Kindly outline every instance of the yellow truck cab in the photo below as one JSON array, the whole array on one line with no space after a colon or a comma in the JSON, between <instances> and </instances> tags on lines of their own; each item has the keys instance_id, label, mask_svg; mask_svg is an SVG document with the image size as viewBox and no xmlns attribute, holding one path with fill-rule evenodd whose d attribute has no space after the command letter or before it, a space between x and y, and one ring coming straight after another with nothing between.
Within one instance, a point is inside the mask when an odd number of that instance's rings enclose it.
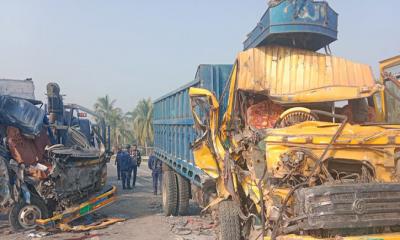
<instances>
[{"instance_id":1,"label":"yellow truck cab","mask_svg":"<svg viewBox=\"0 0 400 240\"><path fill-rule=\"evenodd\" d=\"M400 239L400 174L400 139L399 108L400 92L397 80L399 70L400 56L381 62L382 78L377 82L369 66L342 58L306 50L280 46L263 46L249 49L238 54L226 89L227 101L219 101L211 91L199 88L191 88L189 92L195 124L200 136L193 145L195 164L216 180L218 197L208 207L218 207L220 223L220 239L247 239L254 234L254 224L259 230L255 237L273 239ZM218 109L224 104L225 111L221 113Z\"/></svg>"}]
</instances>

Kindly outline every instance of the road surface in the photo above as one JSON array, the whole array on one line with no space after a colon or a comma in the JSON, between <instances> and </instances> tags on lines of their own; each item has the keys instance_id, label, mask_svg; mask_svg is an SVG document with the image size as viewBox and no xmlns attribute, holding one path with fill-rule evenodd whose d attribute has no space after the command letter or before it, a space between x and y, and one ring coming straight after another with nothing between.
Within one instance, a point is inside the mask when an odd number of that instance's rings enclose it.
<instances>
[{"instance_id":1,"label":"road surface","mask_svg":"<svg viewBox=\"0 0 400 240\"><path fill-rule=\"evenodd\" d=\"M118 201L112 205L100 210L98 213L110 217L119 217L126 218L126 221L112 225L104 229L78 233L57 233L39 238L41 239L50 240L60 239L61 240L82 240L86 239L99 240L135 239L146 240L182 240L186 239L203 240L208 240L215 239L214 226L210 216L202 217L198 216L199 210L192 202L190 212L192 216L176 217L166 217L162 215L161 202L161 195L154 196L152 192L152 183L151 172L148 170L146 161L138 170L138 176L135 190L122 190L121 183L117 180L116 173L116 169L113 163L110 163L108 167L108 183L118 187ZM32 230L27 232L17 233L13 233L10 228L7 221L7 216L0 214L0 239L5 240L13 240L40 239L33 237L29 237L29 234L36 234L39 232Z\"/></svg>"}]
</instances>

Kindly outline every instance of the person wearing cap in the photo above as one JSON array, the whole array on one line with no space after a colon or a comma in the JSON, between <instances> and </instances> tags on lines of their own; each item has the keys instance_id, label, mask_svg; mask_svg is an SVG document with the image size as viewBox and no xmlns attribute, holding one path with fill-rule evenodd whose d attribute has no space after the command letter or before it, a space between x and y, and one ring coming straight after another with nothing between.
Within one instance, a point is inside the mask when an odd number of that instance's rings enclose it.
<instances>
[{"instance_id":1,"label":"person wearing cap","mask_svg":"<svg viewBox=\"0 0 400 240\"><path fill-rule=\"evenodd\" d=\"M132 165L133 176L132 177L133 181L132 183L132 187L135 187L137 172L137 168L140 167L141 161L141 156L140 152L137 148L137 146L138 145L134 144L130 152L131 153Z\"/></svg>"},{"instance_id":2,"label":"person wearing cap","mask_svg":"<svg viewBox=\"0 0 400 240\"><path fill-rule=\"evenodd\" d=\"M121 173L122 181L122 185L123 189L132 189L130 184L132 167L132 159L129 153L128 152L129 146L124 146L122 151L117 157L117 161L119 161Z\"/></svg>"}]
</instances>

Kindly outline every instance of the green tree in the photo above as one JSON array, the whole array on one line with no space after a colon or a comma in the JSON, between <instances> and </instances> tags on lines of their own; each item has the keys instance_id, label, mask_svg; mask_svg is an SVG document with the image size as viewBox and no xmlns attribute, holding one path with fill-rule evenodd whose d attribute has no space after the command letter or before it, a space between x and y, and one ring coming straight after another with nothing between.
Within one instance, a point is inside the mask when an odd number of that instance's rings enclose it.
<instances>
[{"instance_id":1,"label":"green tree","mask_svg":"<svg viewBox=\"0 0 400 240\"><path fill-rule=\"evenodd\" d=\"M130 120L134 138L135 138L138 144L146 147L152 144L154 136L153 129L152 121L153 113L153 106L152 102L150 98L146 99L143 99L139 101L135 108L132 112L128 112L127 115Z\"/></svg>"},{"instance_id":2,"label":"green tree","mask_svg":"<svg viewBox=\"0 0 400 240\"><path fill-rule=\"evenodd\" d=\"M117 146L121 144L134 142L145 147L152 144L154 136L152 123L153 109L153 105L150 98L140 100L133 111L124 114L122 110L115 106L116 100L111 98L107 95L103 97L98 98L94 106L96 113L103 117L107 125L111 126L111 142L113 146Z\"/></svg>"},{"instance_id":3,"label":"green tree","mask_svg":"<svg viewBox=\"0 0 400 240\"><path fill-rule=\"evenodd\" d=\"M124 128L123 130L124 125L122 122L124 121L123 117L123 113L121 109L114 106L116 101L114 98L112 101L108 95L104 96L106 97L101 97L97 99L97 101L94 106L96 113L103 117L107 125L111 126L111 142L113 146L116 146L122 143L124 143L122 137L125 130Z\"/></svg>"}]
</instances>

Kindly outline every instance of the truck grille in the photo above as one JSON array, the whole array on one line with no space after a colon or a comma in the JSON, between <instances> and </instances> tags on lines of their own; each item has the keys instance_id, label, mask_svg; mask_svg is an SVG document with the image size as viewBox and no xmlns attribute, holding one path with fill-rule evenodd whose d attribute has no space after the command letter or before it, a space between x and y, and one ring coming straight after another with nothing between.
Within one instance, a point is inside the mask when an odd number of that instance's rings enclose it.
<instances>
[{"instance_id":1,"label":"truck grille","mask_svg":"<svg viewBox=\"0 0 400 240\"><path fill-rule=\"evenodd\" d=\"M347 184L322 186L300 189L295 192L295 203L294 210L297 219L301 219L297 223L301 229L306 230L323 229L364 228L400 225L400 184L366 183L368 184Z\"/></svg>"}]
</instances>

